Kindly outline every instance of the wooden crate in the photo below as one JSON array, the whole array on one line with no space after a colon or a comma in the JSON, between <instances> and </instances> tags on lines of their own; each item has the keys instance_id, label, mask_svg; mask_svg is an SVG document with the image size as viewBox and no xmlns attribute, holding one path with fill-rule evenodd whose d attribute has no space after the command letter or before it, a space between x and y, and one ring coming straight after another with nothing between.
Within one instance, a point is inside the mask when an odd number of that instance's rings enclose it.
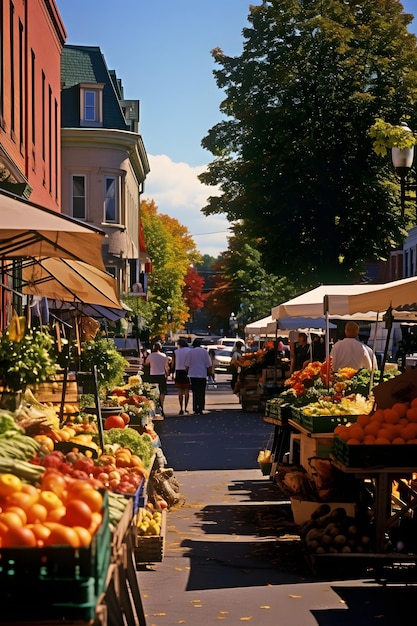
<instances>
[{"instance_id":1,"label":"wooden crate","mask_svg":"<svg viewBox=\"0 0 417 626\"><path fill-rule=\"evenodd\" d=\"M61 403L64 380L63 375L58 374L53 380L40 384L35 391L35 395L38 400L43 403L51 402L55 404ZM69 374L67 378L67 383L64 401L67 403L78 403L79 398L77 382L74 374Z\"/></svg>"},{"instance_id":2,"label":"wooden crate","mask_svg":"<svg viewBox=\"0 0 417 626\"><path fill-rule=\"evenodd\" d=\"M162 512L162 519L160 535L152 536L142 536L136 533L134 552L137 565L141 563L147 563L160 562L163 560L166 529L166 511L165 508ZM141 509L140 508L138 514L139 518L141 514Z\"/></svg>"}]
</instances>

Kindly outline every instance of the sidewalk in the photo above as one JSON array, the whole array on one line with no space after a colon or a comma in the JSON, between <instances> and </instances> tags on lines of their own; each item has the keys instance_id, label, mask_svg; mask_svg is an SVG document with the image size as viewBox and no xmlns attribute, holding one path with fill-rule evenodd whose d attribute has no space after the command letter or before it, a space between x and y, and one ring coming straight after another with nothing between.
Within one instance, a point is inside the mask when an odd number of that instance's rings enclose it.
<instances>
[{"instance_id":1,"label":"sidewalk","mask_svg":"<svg viewBox=\"0 0 417 626\"><path fill-rule=\"evenodd\" d=\"M220 383L217 389L207 393L207 415L177 417L178 404L173 390L167 397L165 408L166 420L156 423L169 467L173 467L186 502L182 507L168 512L164 558L162 562L146 566L137 574L148 626L173 626L177 624L210 626L221 621L230 626L248 622L257 626L349 626L399 626L409 622L415 602L414 587L394 586L385 588L370 580L343 580L343 567L334 572L334 580L319 580L312 575L302 555L289 504L268 477L263 477L256 463L257 452L271 428L262 422L262 413L245 413L225 383Z\"/></svg>"}]
</instances>

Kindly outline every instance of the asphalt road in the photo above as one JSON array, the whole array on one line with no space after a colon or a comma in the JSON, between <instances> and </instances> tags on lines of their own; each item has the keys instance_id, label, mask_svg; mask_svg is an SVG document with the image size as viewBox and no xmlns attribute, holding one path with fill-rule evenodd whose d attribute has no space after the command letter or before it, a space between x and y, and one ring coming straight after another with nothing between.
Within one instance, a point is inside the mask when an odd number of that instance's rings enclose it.
<instances>
[{"instance_id":1,"label":"asphalt road","mask_svg":"<svg viewBox=\"0 0 417 626\"><path fill-rule=\"evenodd\" d=\"M257 453L268 437L272 428L263 422L261 413L245 413L227 383L229 376L218 377L218 388L207 392L207 413L201 416L187 415L178 417L178 403L175 389L171 384L165 405L166 420L155 423L169 467L173 467L185 503L168 511L163 562L140 566L138 577L146 619L146 626L173 626L177 624L211 626L221 621L229 626L236 626L246 622L259 626L400 626L415 621L415 587L402 584L382 586L373 579L357 579L351 572L349 561L339 559L329 573L314 574L304 558L288 501L268 477L262 476L257 463Z\"/></svg>"}]
</instances>

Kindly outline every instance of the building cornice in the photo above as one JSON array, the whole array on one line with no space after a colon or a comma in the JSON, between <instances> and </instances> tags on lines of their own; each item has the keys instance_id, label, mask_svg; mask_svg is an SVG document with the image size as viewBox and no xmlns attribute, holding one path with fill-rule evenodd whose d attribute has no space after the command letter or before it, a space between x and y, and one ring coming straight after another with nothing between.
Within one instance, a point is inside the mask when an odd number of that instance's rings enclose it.
<instances>
[{"instance_id":1,"label":"building cornice","mask_svg":"<svg viewBox=\"0 0 417 626\"><path fill-rule=\"evenodd\" d=\"M83 128L61 128L61 143L62 149L69 146L83 148L105 148L111 150L125 150L128 154L139 183L143 182L150 170L148 159L142 138L140 134L130 132L117 129Z\"/></svg>"}]
</instances>

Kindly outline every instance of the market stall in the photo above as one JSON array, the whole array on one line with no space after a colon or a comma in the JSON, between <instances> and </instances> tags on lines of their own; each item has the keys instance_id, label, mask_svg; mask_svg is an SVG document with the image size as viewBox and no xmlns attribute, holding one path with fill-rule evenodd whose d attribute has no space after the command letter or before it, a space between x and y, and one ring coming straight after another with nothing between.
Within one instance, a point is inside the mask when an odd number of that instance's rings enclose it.
<instances>
[{"instance_id":1,"label":"market stall","mask_svg":"<svg viewBox=\"0 0 417 626\"><path fill-rule=\"evenodd\" d=\"M322 479L314 459L326 464L328 495L326 506L347 507L339 486L349 484L354 487L350 494L355 506L355 515L344 513L352 529L360 527L367 547L358 542L343 525L337 528L339 546L335 545L328 533L334 520L330 517L330 508L325 510L321 526L308 516L305 520L307 526L301 532L307 553L316 563L335 555L346 554L358 556L371 550L376 569L403 562L415 569L417 548L413 539L413 512L416 507L416 495L414 485L417 431L414 421L415 404L417 395L417 377L413 369L400 376L393 368L386 373L385 368L369 377L369 388L354 387L353 383L359 383L358 374L345 372L346 380L341 379L342 372L335 372L320 393L315 381L313 386L305 383L311 378L329 376L330 369L317 364L316 372L301 372L290 382L295 392L290 401L292 414L287 423L296 430L299 448L300 482L288 480L287 485L299 486L298 503L311 500L323 503L319 490L309 498L301 486L306 478L320 483ZM303 295L293 308L276 311L274 315L299 314L298 304L311 314L331 317L365 319L414 320L416 278L412 278L383 285L363 286L327 286L317 289L315 294ZM357 401L358 389L364 400L372 399L372 406L338 414L335 405L351 398L353 391ZM285 489L285 475L291 476L292 467L287 474L280 465L275 474ZM284 392L277 402L278 408L275 419L280 419L279 412L287 399ZM274 412L272 401L265 420Z\"/></svg>"}]
</instances>

